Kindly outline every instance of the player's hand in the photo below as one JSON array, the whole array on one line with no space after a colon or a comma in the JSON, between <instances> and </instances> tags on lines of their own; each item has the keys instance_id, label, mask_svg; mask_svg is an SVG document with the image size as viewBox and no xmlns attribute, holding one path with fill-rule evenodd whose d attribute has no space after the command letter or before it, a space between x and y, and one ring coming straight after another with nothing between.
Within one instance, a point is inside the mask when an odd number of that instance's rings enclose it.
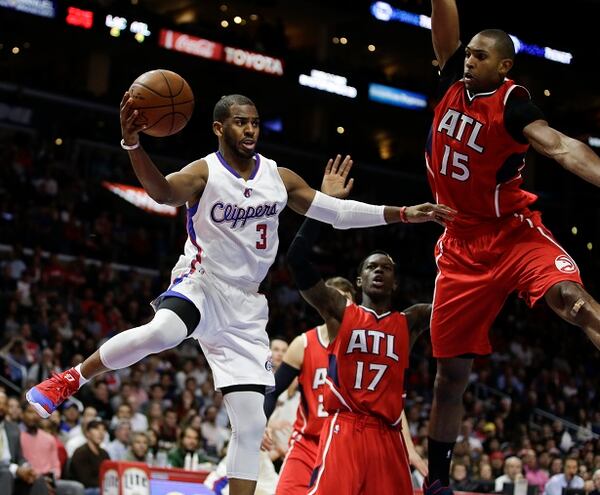
<instances>
[{"instance_id":1,"label":"player's hand","mask_svg":"<svg viewBox=\"0 0 600 495\"><path fill-rule=\"evenodd\" d=\"M444 205L426 203L418 205L406 207L406 218L409 223L422 223L430 221L433 221L443 226L452 221L457 213L457 211Z\"/></svg>"},{"instance_id":2,"label":"player's hand","mask_svg":"<svg viewBox=\"0 0 600 495\"><path fill-rule=\"evenodd\" d=\"M423 477L427 477L429 472L428 469L428 463L414 450L409 450L409 461L410 465L414 467Z\"/></svg>"},{"instance_id":3,"label":"player's hand","mask_svg":"<svg viewBox=\"0 0 600 495\"><path fill-rule=\"evenodd\" d=\"M138 133L145 128L145 124L136 123L136 121L139 116L139 110L133 108L134 100L130 96L129 92L125 92L120 105L120 119L122 135L124 141L126 145L132 146L138 143L139 139Z\"/></svg>"},{"instance_id":4,"label":"player's hand","mask_svg":"<svg viewBox=\"0 0 600 495\"><path fill-rule=\"evenodd\" d=\"M272 450L275 446L272 436L271 427L266 427L265 430L261 444L261 450L268 452Z\"/></svg>"},{"instance_id":5,"label":"player's hand","mask_svg":"<svg viewBox=\"0 0 600 495\"><path fill-rule=\"evenodd\" d=\"M338 198L346 198L349 194L353 186L354 179L347 180L348 176L353 164L352 158L348 155L342 160L341 155L337 155L335 159L329 159L325 171L321 187L321 192L330 196Z\"/></svg>"}]
</instances>

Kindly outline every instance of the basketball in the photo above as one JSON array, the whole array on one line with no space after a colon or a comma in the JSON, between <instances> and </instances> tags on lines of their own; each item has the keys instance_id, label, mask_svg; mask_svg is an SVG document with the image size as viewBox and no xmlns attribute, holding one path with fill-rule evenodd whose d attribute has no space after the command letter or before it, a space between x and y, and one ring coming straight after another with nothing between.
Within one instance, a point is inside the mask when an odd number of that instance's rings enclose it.
<instances>
[{"instance_id":1,"label":"basketball","mask_svg":"<svg viewBox=\"0 0 600 495\"><path fill-rule=\"evenodd\" d=\"M134 81L129 89L130 96L135 100L134 108L138 109L140 113L135 122L147 126L142 132L155 137L164 137L172 135L183 129L191 117L194 107L194 97L191 89L187 82L178 74L169 70L157 69L142 74Z\"/></svg>"}]
</instances>

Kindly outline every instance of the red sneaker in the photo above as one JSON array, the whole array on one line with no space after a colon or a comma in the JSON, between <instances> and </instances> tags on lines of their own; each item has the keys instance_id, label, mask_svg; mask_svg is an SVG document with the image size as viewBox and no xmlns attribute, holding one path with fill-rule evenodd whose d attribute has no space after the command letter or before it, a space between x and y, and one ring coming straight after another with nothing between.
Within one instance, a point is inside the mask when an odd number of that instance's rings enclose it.
<instances>
[{"instance_id":1,"label":"red sneaker","mask_svg":"<svg viewBox=\"0 0 600 495\"><path fill-rule=\"evenodd\" d=\"M26 394L26 399L36 410L42 418L48 418L53 411L64 401L73 395L78 391L80 375L74 367L59 374L55 374L41 383L31 388Z\"/></svg>"}]
</instances>

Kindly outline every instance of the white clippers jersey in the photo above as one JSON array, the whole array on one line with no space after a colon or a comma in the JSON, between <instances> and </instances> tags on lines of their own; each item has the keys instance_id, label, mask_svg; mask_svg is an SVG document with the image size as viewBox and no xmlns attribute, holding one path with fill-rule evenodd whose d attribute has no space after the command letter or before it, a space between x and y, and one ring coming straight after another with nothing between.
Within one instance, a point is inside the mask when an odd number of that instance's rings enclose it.
<instances>
[{"instance_id":1,"label":"white clippers jersey","mask_svg":"<svg viewBox=\"0 0 600 495\"><path fill-rule=\"evenodd\" d=\"M185 245L185 254L181 256L173 271L173 281L201 268L233 285L250 290L256 291L273 263L278 249L278 217L287 202L287 192L274 161L256 153L255 157L256 165L251 175L247 181L228 165L219 152L208 155L204 159L208 165L209 174L207 184L198 203L187 210L187 226L188 238Z\"/></svg>"}]
</instances>

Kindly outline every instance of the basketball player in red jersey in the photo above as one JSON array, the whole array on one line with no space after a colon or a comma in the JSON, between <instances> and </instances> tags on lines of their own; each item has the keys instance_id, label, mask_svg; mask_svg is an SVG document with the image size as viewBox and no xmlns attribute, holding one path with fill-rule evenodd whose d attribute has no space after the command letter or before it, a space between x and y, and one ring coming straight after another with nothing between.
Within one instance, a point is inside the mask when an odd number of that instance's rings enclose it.
<instances>
[{"instance_id":1,"label":"basketball player in red jersey","mask_svg":"<svg viewBox=\"0 0 600 495\"><path fill-rule=\"evenodd\" d=\"M268 419L275 409L278 397L298 378L298 387L301 397L289 443L289 447L279 474L276 495L305 495L308 489L311 476L316 459L321 429L325 419L328 415L323 406L323 396L328 364L328 356L327 349L329 341L326 325L322 324L296 337L290 345L283 358L283 362L275 374L275 390L265 396L265 413ZM351 282L340 276L325 281L326 285L338 290L350 301L354 301L355 290ZM270 436L266 433L265 446L270 445Z\"/></svg>"},{"instance_id":2,"label":"basketball player in red jersey","mask_svg":"<svg viewBox=\"0 0 600 495\"><path fill-rule=\"evenodd\" d=\"M293 241L288 254L288 261L301 294L320 314L325 322L330 342L328 350L328 366L323 406L329 415L322 425L319 447L308 494L315 495L338 493L346 495L392 495L413 493L406 445L401 433L402 425L408 430L404 413L404 377L408 364L408 356L410 348L420 333L429 327L430 304L417 304L400 313L391 309L391 296L396 286L394 261L385 252L374 252L360 263L357 284L362 293L362 302L360 306L348 301L337 289L327 286L308 260L308 255L319 230L318 222L305 222Z\"/></svg>"},{"instance_id":3,"label":"basketball player in red jersey","mask_svg":"<svg viewBox=\"0 0 600 495\"><path fill-rule=\"evenodd\" d=\"M600 158L586 145L551 128L540 111L531 101L527 90L505 77L512 67L515 52L511 38L501 30L486 30L479 33L465 47L460 43L458 14L455 0L432 0L432 34L434 50L441 69L441 99L436 107L426 153L428 178L436 200L458 210L457 216L437 242L435 257L438 267L433 303L431 333L434 355L438 361L429 431L429 478L425 483L425 494L443 495L453 493L447 486L450 461L462 416L462 396L467 385L473 357L491 354L488 332L508 295L515 290L530 306L543 297L551 308L566 321L582 328L595 346L600 348L600 305L583 289L577 265L542 224L540 213L528 209L537 196L521 189L525 153L531 145L538 152L557 161L560 165L596 186L600 186Z\"/></svg>"},{"instance_id":4,"label":"basketball player in red jersey","mask_svg":"<svg viewBox=\"0 0 600 495\"><path fill-rule=\"evenodd\" d=\"M292 384L297 376L302 400L297 409L297 416L289 444L289 448L279 474L279 479L275 495L306 495L316 461L321 431L328 414L324 407L324 394L327 387L325 380L327 375L329 336L326 324L322 324L296 337L291 343L275 376L275 392L265 395L265 412L268 419L275 408L277 397ZM426 477L427 465L415 450L409 430L402 418L404 427L402 431L409 455L410 464L414 466ZM341 276L326 280L325 285L337 289L349 302L354 302L356 292L353 284ZM310 219L307 224L314 222Z\"/></svg>"}]
</instances>

